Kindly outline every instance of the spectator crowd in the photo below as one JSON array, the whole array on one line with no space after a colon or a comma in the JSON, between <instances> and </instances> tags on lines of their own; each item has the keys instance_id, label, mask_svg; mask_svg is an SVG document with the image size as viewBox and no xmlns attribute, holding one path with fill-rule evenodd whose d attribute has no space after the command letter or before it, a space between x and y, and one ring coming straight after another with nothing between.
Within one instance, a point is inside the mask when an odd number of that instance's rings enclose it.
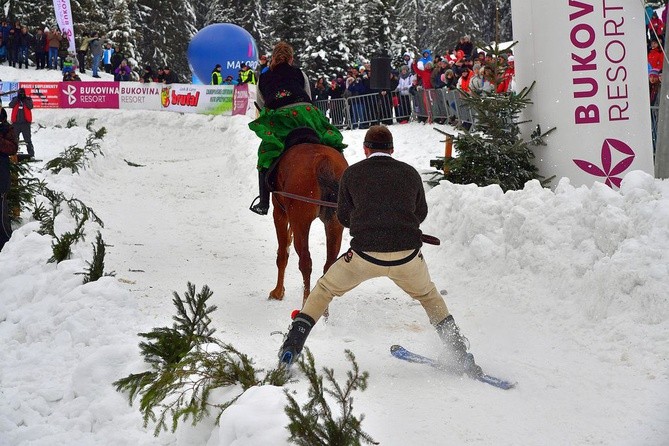
<instances>
[{"instance_id":1,"label":"spectator crowd","mask_svg":"<svg viewBox=\"0 0 669 446\"><path fill-rule=\"evenodd\" d=\"M142 82L175 83L179 82L178 76L167 66L161 67L154 71L150 66L146 66L138 78L133 72L128 59L121 50L119 45L115 45L98 32L85 33L75 41L76 52L69 52L70 43L67 35L57 29L51 30L46 26L31 28L17 20L12 24L3 19L0 23L0 62L19 69L27 69L32 66L37 70L61 70L64 81L81 81L80 76L76 73L86 73L86 68L90 67L93 78L101 78L100 71L113 75L115 81L128 81L135 80Z\"/></svg>"},{"instance_id":2,"label":"spectator crowd","mask_svg":"<svg viewBox=\"0 0 669 446\"><path fill-rule=\"evenodd\" d=\"M357 97L377 92L381 97L381 108L394 109L397 122L406 122L415 109L416 98L427 90L462 91L483 94L514 91L514 57L508 53L502 61L496 60L490 55L477 50L469 36L464 35L450 50L436 54L428 48L415 55L409 52L396 60L390 73L389 88L373 89L370 84L371 66L363 61L340 72L329 80L322 76L311 85L314 102ZM155 69L149 65L144 66L138 74L134 73L129 61L118 46L95 31L77 37L75 54L68 51L70 44L68 37L57 29L51 30L45 26L30 28L17 20L12 24L3 19L0 23L0 62L20 69L33 67L38 70L61 70L65 81L80 81L79 73L85 73L89 67L94 78L100 78L100 71L113 75L115 80L164 83L168 84L179 82L178 75L166 66ZM664 59L663 47L667 8L660 15L648 6L645 12L646 20L647 54L651 105L658 106ZM212 71L211 84L224 85L247 83L256 84L262 72L268 69L268 56L262 55L255 70L242 62L237 79L221 77L219 64ZM365 116L366 111L358 107L350 111L357 117ZM381 113L385 123L392 122L387 113Z\"/></svg>"}]
</instances>

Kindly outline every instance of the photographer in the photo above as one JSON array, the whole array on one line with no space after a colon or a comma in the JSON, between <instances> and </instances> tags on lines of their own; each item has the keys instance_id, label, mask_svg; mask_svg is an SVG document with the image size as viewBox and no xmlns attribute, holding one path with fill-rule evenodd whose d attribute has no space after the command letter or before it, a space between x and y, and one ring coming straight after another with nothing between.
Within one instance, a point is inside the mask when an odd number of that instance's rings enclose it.
<instances>
[{"instance_id":1,"label":"photographer","mask_svg":"<svg viewBox=\"0 0 669 446\"><path fill-rule=\"evenodd\" d=\"M24 88L20 88L17 95L10 101L9 106L12 110L11 118L17 137L21 134L26 145L28 154L32 159L35 156L34 149L31 138L31 129L33 102L32 98L27 96Z\"/></svg>"},{"instance_id":2,"label":"photographer","mask_svg":"<svg viewBox=\"0 0 669 446\"><path fill-rule=\"evenodd\" d=\"M9 157L16 154L18 147L15 133L13 127L7 121L7 113L4 108L0 108L0 252L4 245L10 238L12 233L7 196L10 188L10 182Z\"/></svg>"}]
</instances>

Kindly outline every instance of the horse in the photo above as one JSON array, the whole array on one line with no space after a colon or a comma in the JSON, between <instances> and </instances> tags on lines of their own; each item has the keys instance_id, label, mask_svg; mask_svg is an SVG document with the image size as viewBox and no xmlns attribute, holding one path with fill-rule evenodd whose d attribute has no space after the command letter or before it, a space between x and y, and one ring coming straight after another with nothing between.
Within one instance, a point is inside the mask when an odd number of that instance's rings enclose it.
<instances>
[{"instance_id":1,"label":"horse","mask_svg":"<svg viewBox=\"0 0 669 446\"><path fill-rule=\"evenodd\" d=\"M317 217L324 223L326 238L326 258L323 273L337 260L341 245L343 228L336 215L335 211L340 179L348 164L342 153L330 147L314 142L303 142L294 145L285 151L272 171L270 189L272 190L273 216L278 244L276 263L278 271L276 286L269 294L269 299L283 300L285 294L284 279L292 238L299 260L299 267L303 280L303 304L311 290L312 259L309 249L309 236L312 223Z\"/></svg>"}]
</instances>

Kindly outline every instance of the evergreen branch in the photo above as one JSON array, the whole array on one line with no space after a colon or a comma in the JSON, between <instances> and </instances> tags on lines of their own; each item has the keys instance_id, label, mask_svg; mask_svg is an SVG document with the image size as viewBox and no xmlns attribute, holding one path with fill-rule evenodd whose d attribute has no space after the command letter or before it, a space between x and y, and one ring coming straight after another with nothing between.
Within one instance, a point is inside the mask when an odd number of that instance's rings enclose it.
<instances>
[{"instance_id":1,"label":"evergreen branch","mask_svg":"<svg viewBox=\"0 0 669 446\"><path fill-rule=\"evenodd\" d=\"M303 446L321 445L326 446L342 446L359 445L363 443L372 444L377 444L370 435L362 431L361 426L364 416L357 418L353 415L353 401L352 392L356 390L365 390L367 386L368 372L361 373L352 352L346 349L346 356L352 364L353 370L347 372L348 379L343 387L336 381L333 369L323 368L324 375L329 387L323 386L323 377L316 372L313 356L309 350L305 348L305 354L298 363L301 370L310 382L309 399L301 408L289 391L285 391L288 401L285 411L290 420L288 427L291 442ZM338 405L340 414L338 418L334 417L325 395L333 397Z\"/></svg>"},{"instance_id":2,"label":"evergreen branch","mask_svg":"<svg viewBox=\"0 0 669 446\"><path fill-rule=\"evenodd\" d=\"M192 424L198 423L213 410L218 411L217 422L224 410L236 401L243 392L251 387L264 384L283 385L288 381L288 374L283 368L270 371L261 379L250 358L230 345L224 343L213 337L214 330L207 327L212 322L209 316L216 308L207 306L207 301L213 294L206 284L198 294L194 285L189 282L183 300L178 293L173 292L173 301L178 313L172 318L177 322L171 327L154 328L151 332L138 334L146 340L139 343L141 354L151 367L151 371L127 376L114 382L117 391L128 392L130 405L139 397L139 409L143 416L144 424L155 423L154 435L167 430L175 431L180 421L191 420ZM211 391L217 388L239 386L242 391L227 402L216 404L210 402ZM205 344L216 350L212 352L205 350Z\"/></svg>"}]
</instances>

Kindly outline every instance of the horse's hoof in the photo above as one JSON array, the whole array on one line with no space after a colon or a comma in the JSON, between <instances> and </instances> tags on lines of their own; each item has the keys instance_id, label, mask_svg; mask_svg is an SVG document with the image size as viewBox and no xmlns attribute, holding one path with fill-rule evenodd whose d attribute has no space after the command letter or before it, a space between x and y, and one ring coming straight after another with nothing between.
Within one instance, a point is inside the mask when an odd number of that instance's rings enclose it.
<instances>
[{"instance_id":1,"label":"horse's hoof","mask_svg":"<svg viewBox=\"0 0 669 446\"><path fill-rule=\"evenodd\" d=\"M268 299L271 300L279 300L279 301L283 300L285 292L285 288L280 291L274 290L269 293Z\"/></svg>"}]
</instances>

